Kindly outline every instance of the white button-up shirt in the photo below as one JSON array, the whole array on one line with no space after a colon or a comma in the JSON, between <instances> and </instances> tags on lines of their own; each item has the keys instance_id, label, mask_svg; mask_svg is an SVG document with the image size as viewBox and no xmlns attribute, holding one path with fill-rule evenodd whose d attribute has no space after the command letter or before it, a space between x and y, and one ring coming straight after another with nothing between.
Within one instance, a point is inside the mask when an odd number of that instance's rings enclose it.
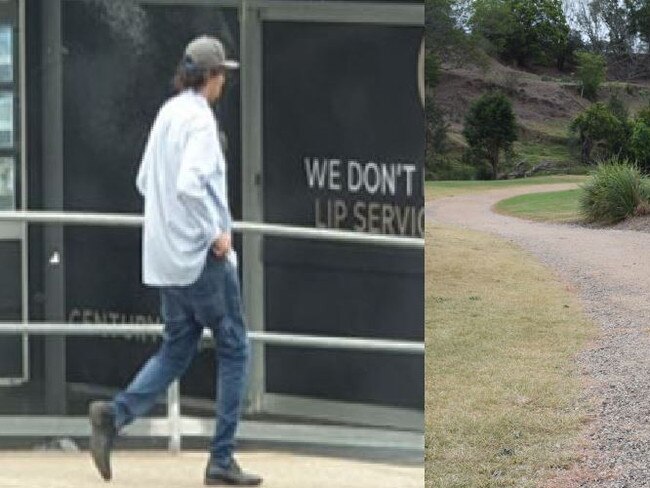
<instances>
[{"instance_id":1,"label":"white button-up shirt","mask_svg":"<svg viewBox=\"0 0 650 488\"><path fill-rule=\"evenodd\" d=\"M232 219L228 205L225 159L218 136L217 122L207 100L200 94L192 90L186 90L170 99L162 106L151 129L136 181L137 188L145 200L143 239L143 283L153 286L181 286L193 283L199 276L204 267L213 242L219 235L231 231ZM235 266L238 259L232 250L227 257Z\"/></svg>"}]
</instances>

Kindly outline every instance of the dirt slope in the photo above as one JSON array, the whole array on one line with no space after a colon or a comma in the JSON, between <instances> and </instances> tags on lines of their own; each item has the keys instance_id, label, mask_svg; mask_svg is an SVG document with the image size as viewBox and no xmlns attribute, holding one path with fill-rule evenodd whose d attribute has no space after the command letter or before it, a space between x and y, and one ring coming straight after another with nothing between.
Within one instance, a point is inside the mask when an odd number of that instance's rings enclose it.
<instances>
[{"instance_id":1,"label":"dirt slope","mask_svg":"<svg viewBox=\"0 0 650 488\"><path fill-rule=\"evenodd\" d=\"M446 114L451 125L452 133L460 133L464 117L472 101L491 89L500 89L511 97L518 121L527 135L557 142L566 141L566 129L571 119L588 106L589 102L579 96L574 85L545 77L512 69L493 61L484 68L476 66L456 67L442 66L440 81L435 90L435 100Z\"/></svg>"}]
</instances>

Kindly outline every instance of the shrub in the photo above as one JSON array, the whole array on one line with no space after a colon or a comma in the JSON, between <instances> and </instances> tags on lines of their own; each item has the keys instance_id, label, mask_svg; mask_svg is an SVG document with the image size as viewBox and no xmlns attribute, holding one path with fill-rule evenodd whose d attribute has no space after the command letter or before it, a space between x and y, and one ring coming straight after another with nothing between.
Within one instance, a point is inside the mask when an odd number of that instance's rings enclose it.
<instances>
[{"instance_id":1,"label":"shrub","mask_svg":"<svg viewBox=\"0 0 650 488\"><path fill-rule=\"evenodd\" d=\"M577 73L582 86L582 95L589 100L596 100L598 89L605 79L606 68L606 64L602 55L582 51L577 53L578 66Z\"/></svg>"},{"instance_id":2,"label":"shrub","mask_svg":"<svg viewBox=\"0 0 650 488\"><path fill-rule=\"evenodd\" d=\"M580 211L584 218L589 222L605 224L613 224L634 215L645 212L650 201L650 187L648 179L642 175L639 169L625 160L614 158L607 162L601 163L592 174L590 178L582 187L582 193L580 199Z\"/></svg>"},{"instance_id":3,"label":"shrub","mask_svg":"<svg viewBox=\"0 0 650 488\"><path fill-rule=\"evenodd\" d=\"M629 116L629 111L627 107L623 101L614 93L610 98L607 105L608 108L613 115L623 123L627 123Z\"/></svg>"},{"instance_id":4,"label":"shrub","mask_svg":"<svg viewBox=\"0 0 650 488\"><path fill-rule=\"evenodd\" d=\"M642 121L648 126L650 126L650 105L646 105L645 107L640 110L639 111L636 115L636 117L635 117L637 121Z\"/></svg>"}]
</instances>

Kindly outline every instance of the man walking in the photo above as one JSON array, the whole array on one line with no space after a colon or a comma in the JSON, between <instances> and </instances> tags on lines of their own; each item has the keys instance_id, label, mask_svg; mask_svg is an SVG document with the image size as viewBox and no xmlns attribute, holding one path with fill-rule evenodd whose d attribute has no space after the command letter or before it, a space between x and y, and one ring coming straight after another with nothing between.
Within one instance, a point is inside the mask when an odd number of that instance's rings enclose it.
<instances>
[{"instance_id":1,"label":"man walking","mask_svg":"<svg viewBox=\"0 0 650 488\"><path fill-rule=\"evenodd\" d=\"M241 470L233 457L234 439L244 395L249 349L241 304L236 255L231 247L232 220L228 205L226 181L226 161L219 141L217 124L210 106L221 97L228 70L238 69L239 63L226 59L223 45L216 38L204 36L196 39L188 45L175 77L178 93L162 106L152 127L138 174L136 184L145 201L145 214L143 234L143 282L160 289L161 313L165 326L162 344L157 354L148 361L125 390L116 395L111 402L93 402L89 409L92 431L90 446L95 465L105 480L111 480L110 455L113 441L120 429L148 412L170 383L182 375L194 357L204 328L210 328L215 342L215 352L218 373L216 411L217 425L205 474L205 485L259 485L262 479Z\"/></svg>"}]
</instances>

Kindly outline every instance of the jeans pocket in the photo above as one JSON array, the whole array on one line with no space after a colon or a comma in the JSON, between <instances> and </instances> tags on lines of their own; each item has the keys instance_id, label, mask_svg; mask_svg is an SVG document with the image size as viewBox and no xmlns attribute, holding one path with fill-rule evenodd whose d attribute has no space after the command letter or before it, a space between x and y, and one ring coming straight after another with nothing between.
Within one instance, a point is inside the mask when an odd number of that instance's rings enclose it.
<instances>
[{"instance_id":1,"label":"jeans pocket","mask_svg":"<svg viewBox=\"0 0 650 488\"><path fill-rule=\"evenodd\" d=\"M227 291L225 264L216 258L208 257L205 268L200 278L192 287L191 294L198 318L204 325L209 327L213 324L217 324L227 312L227 308L226 289Z\"/></svg>"},{"instance_id":2,"label":"jeans pocket","mask_svg":"<svg viewBox=\"0 0 650 488\"><path fill-rule=\"evenodd\" d=\"M243 322L243 309L240 286L237 268L227 261L226 266L225 288L228 314L234 317L235 320Z\"/></svg>"},{"instance_id":3,"label":"jeans pocket","mask_svg":"<svg viewBox=\"0 0 650 488\"><path fill-rule=\"evenodd\" d=\"M224 286L225 274L225 264L224 260L215 256L210 252L207 258L203 269L199 277L192 286L192 295L212 295Z\"/></svg>"}]
</instances>

